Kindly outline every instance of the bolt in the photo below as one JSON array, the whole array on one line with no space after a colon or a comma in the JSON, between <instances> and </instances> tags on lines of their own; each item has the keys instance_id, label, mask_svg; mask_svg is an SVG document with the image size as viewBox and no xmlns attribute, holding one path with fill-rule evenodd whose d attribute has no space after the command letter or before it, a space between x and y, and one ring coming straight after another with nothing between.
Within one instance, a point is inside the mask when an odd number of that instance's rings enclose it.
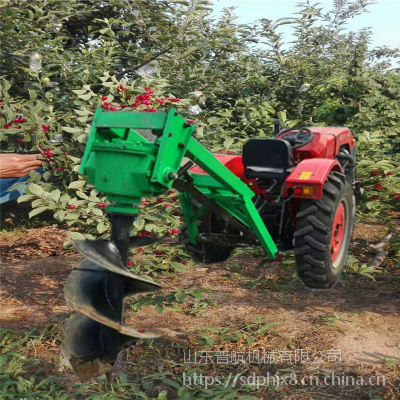
<instances>
[{"instance_id":1,"label":"bolt","mask_svg":"<svg viewBox=\"0 0 400 400\"><path fill-rule=\"evenodd\" d=\"M168 137L172 137L174 135L171 133L169 133Z\"/></svg>"},{"instance_id":2,"label":"bolt","mask_svg":"<svg viewBox=\"0 0 400 400\"><path fill-rule=\"evenodd\" d=\"M178 175L176 173L172 172L171 171L168 175L168 179L171 180L173 180L177 179Z\"/></svg>"},{"instance_id":3,"label":"bolt","mask_svg":"<svg viewBox=\"0 0 400 400\"><path fill-rule=\"evenodd\" d=\"M103 181L107 182L109 180L109 176L107 174L103 174Z\"/></svg>"},{"instance_id":4,"label":"bolt","mask_svg":"<svg viewBox=\"0 0 400 400\"><path fill-rule=\"evenodd\" d=\"M191 124L186 122L186 123L183 124L183 127L186 128L193 126Z\"/></svg>"},{"instance_id":5,"label":"bolt","mask_svg":"<svg viewBox=\"0 0 400 400\"><path fill-rule=\"evenodd\" d=\"M178 148L182 148L185 147L184 143L180 142L178 145Z\"/></svg>"}]
</instances>

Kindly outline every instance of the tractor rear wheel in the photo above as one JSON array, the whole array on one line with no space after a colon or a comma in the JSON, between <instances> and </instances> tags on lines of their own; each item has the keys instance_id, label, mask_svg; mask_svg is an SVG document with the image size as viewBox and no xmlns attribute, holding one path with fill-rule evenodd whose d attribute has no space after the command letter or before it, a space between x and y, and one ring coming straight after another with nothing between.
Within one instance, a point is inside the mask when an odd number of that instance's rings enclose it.
<instances>
[{"instance_id":1,"label":"tractor rear wheel","mask_svg":"<svg viewBox=\"0 0 400 400\"><path fill-rule=\"evenodd\" d=\"M185 251L195 262L204 263L217 263L226 261L229 258L234 247L222 246L211 243L199 243L195 244L191 243L188 235L186 223L180 228L181 234L181 241L185 246ZM224 221L216 214L210 210L205 210L196 222L200 233L221 233L224 228ZM202 206L197 200L192 200L192 205L195 212Z\"/></svg>"},{"instance_id":2,"label":"tractor rear wheel","mask_svg":"<svg viewBox=\"0 0 400 400\"><path fill-rule=\"evenodd\" d=\"M347 256L355 220L355 202L351 184L344 174L333 171L329 175L323 189L323 195L321 199L301 199L300 208L297 214L294 236L294 250L298 274L306 287L314 289L330 289L338 282L347 259Z\"/></svg>"}]
</instances>

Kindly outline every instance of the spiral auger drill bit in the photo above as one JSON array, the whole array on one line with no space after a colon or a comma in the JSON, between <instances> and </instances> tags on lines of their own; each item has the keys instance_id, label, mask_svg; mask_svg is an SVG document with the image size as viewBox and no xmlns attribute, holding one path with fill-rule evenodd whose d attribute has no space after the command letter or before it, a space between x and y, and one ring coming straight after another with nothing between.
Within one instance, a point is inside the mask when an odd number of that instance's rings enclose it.
<instances>
[{"instance_id":1,"label":"spiral auger drill bit","mask_svg":"<svg viewBox=\"0 0 400 400\"><path fill-rule=\"evenodd\" d=\"M85 241L77 241L73 242L74 247L85 257L82 262L73 269L66 282L64 289L64 295L68 305L78 312L76 316L68 321L63 335L61 348L64 355L82 382L105 374L110 382L112 374L112 368L121 350L135 343L140 339L153 339L161 336L153 331L141 332L122 323L123 305L123 298L140 293L158 290L160 285L131 273L126 269L129 247L135 247L147 245L156 242L159 238L141 237L129 237L129 231L134 218L120 215L111 215L111 221L112 229L111 240Z\"/></svg>"}]
</instances>

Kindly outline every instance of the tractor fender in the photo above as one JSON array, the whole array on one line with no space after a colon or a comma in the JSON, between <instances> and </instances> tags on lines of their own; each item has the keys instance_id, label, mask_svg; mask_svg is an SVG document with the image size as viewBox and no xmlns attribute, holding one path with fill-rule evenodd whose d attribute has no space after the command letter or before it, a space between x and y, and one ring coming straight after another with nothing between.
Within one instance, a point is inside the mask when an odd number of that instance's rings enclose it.
<instances>
[{"instance_id":1,"label":"tractor fender","mask_svg":"<svg viewBox=\"0 0 400 400\"><path fill-rule=\"evenodd\" d=\"M306 159L301 161L290 174L286 180L285 187L286 191L292 188L307 188L311 187L312 189L308 195L303 194L299 192L294 194L293 198L321 199L323 192L323 186L326 181L329 174L332 170L340 172L344 172L338 161L334 159L316 158L311 159Z\"/></svg>"}]
</instances>

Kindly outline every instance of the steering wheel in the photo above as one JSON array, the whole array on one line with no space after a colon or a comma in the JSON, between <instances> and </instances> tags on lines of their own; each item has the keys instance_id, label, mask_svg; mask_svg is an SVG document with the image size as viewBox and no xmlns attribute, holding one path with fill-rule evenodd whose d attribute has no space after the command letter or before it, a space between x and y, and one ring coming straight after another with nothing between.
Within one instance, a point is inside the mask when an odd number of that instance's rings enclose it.
<instances>
[{"instance_id":1,"label":"steering wheel","mask_svg":"<svg viewBox=\"0 0 400 400\"><path fill-rule=\"evenodd\" d=\"M291 145L293 149L295 149L299 148L309 143L313 140L314 136L313 132L308 128L306 127L300 127L296 132L286 135L280 138L288 141ZM294 130L298 128L286 128L277 133L275 136L276 137L280 136L285 133L289 132Z\"/></svg>"}]
</instances>

